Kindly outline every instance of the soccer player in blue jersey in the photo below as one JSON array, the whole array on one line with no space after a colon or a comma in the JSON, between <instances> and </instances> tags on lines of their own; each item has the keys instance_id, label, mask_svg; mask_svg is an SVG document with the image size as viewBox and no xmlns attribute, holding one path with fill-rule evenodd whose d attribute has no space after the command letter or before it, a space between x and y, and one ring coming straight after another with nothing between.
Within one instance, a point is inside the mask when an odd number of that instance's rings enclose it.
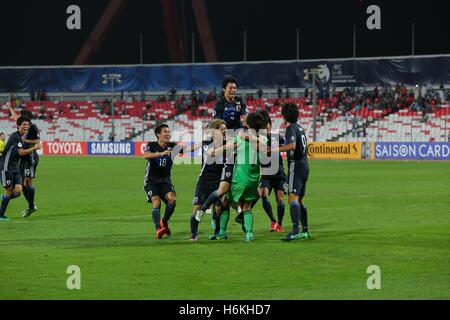
<instances>
[{"instance_id":1,"label":"soccer player in blue jersey","mask_svg":"<svg viewBox=\"0 0 450 320\"><path fill-rule=\"evenodd\" d=\"M222 82L223 97L218 101L214 109L214 118L224 120L227 129L238 130L243 129L247 114L246 104L242 98L236 95L237 89L237 81L232 77L225 77ZM233 173L234 163L234 159L227 158L223 169L221 181L219 188L210 194L203 204L198 213L199 215L203 215L210 206L217 201L230 190Z\"/></svg>"},{"instance_id":2,"label":"soccer player in blue jersey","mask_svg":"<svg viewBox=\"0 0 450 320\"><path fill-rule=\"evenodd\" d=\"M39 163L39 156L36 150L30 154L21 157L20 162L20 170L23 180L23 194L28 203L28 208L21 212L22 218L26 218L38 210L35 204L35 187L33 184L33 180L36 176L37 167ZM30 119L30 124L29 129L25 136L22 138L25 150L26 149L40 142L40 135L38 127L31 121L33 118L33 114L28 110L21 110L20 115L16 113L10 104L8 104L11 113L11 117L16 121L21 116Z\"/></svg>"},{"instance_id":3,"label":"soccer player in blue jersey","mask_svg":"<svg viewBox=\"0 0 450 320\"><path fill-rule=\"evenodd\" d=\"M285 105L282 109L282 114L287 125L285 137L285 146L278 147L278 152L287 152L289 169L288 178L288 199L290 206L291 218L293 226L292 231L282 240L287 241L302 239L307 239L311 238L311 234L308 229L308 216L307 209L304 203L304 198L306 190L306 185L309 175L309 166L307 156L307 138L304 129L297 123L299 115L298 107L294 104L290 103Z\"/></svg>"},{"instance_id":4,"label":"soccer player in blue jersey","mask_svg":"<svg viewBox=\"0 0 450 320\"><path fill-rule=\"evenodd\" d=\"M223 154L213 158L208 152L211 148L218 148L223 146L225 142L226 128L225 121L220 119L214 119L210 124L208 128L212 136L211 141L205 141L203 144L202 153L202 167L195 190L195 196L193 202L194 205L190 223L191 227L191 240L195 241L198 240L198 226L201 221L203 213L200 209L210 194L219 188L219 185L221 181L225 158ZM219 224L219 219L218 214L220 210L218 206L215 206L213 212L213 222L214 230ZM215 229L215 233L219 231Z\"/></svg>"},{"instance_id":5,"label":"soccer player in blue jersey","mask_svg":"<svg viewBox=\"0 0 450 320\"><path fill-rule=\"evenodd\" d=\"M168 223L175 210L176 204L176 192L171 180L171 171L173 164L173 160L179 153L190 152L201 147L201 144L186 148L179 144L170 141L171 137L170 129L167 124L161 124L155 128L155 134L158 141L148 143L145 149L144 158L147 160L146 173L144 180L144 190L147 194L148 202L152 203L152 219L156 229L156 235L157 239L161 239L165 235L172 235ZM166 204L165 213L161 220L160 214L161 200Z\"/></svg>"},{"instance_id":6,"label":"soccer player in blue jersey","mask_svg":"<svg viewBox=\"0 0 450 320\"><path fill-rule=\"evenodd\" d=\"M30 147L25 149L22 139L28 132L30 124L30 120L28 118L20 116L16 122L18 130L12 134L10 136L0 159L0 179L5 190L5 192L2 198L0 208L0 221L5 221L10 220L4 215L8 206L9 201L20 196L22 192L22 178L19 165L20 157L21 157L31 154L40 148L40 144L39 142Z\"/></svg>"},{"instance_id":7,"label":"soccer player in blue jersey","mask_svg":"<svg viewBox=\"0 0 450 320\"><path fill-rule=\"evenodd\" d=\"M272 156L278 156L278 161L275 159L269 163L265 164L261 164L261 180L259 186L259 192L262 202L263 208L271 221L270 232L275 232L282 233L283 231L282 223L285 211L284 196L286 192L287 186L286 184L287 180L284 170L283 160L280 153ZM285 144L284 138L279 135L271 134L272 124L271 118L267 111L258 111L263 117L265 122L267 133L268 148L280 146ZM274 190L277 204L277 215L278 221L275 219L269 197L272 190Z\"/></svg>"}]
</instances>

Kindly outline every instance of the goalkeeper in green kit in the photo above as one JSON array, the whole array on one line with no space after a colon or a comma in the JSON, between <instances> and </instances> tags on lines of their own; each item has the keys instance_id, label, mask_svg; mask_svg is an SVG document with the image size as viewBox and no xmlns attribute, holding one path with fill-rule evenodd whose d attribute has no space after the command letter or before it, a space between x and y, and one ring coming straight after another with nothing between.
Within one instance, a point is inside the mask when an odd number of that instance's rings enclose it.
<instances>
[{"instance_id":1,"label":"goalkeeper in green kit","mask_svg":"<svg viewBox=\"0 0 450 320\"><path fill-rule=\"evenodd\" d=\"M241 132L228 144L222 148L232 148L236 146L236 156L230 192L226 194L222 200L222 212L220 218L220 231L216 238L219 239L227 239L227 227L230 216L230 205L236 208L238 204L242 207L244 216L245 236L246 241L253 241L253 215L251 210L253 206L259 198L258 187L260 179L260 158L258 144L267 145L266 137L262 136L258 136L258 131L265 128L265 121L263 117L260 113L256 112L248 115L246 122L250 130L245 133ZM224 151L219 149L212 150L213 156L217 153Z\"/></svg>"}]
</instances>

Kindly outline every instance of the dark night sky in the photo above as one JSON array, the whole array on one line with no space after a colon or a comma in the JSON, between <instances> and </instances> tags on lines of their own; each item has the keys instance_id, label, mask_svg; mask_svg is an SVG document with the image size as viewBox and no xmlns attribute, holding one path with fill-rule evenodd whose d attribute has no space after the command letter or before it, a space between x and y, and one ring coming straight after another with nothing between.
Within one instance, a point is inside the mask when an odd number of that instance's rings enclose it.
<instances>
[{"instance_id":1,"label":"dark night sky","mask_svg":"<svg viewBox=\"0 0 450 320\"><path fill-rule=\"evenodd\" d=\"M296 58L296 29L300 28L301 47L300 51L301 59L334 58L344 58L353 56L353 25L357 26L357 57L411 55L411 22L415 22L416 35L415 42L416 55L450 53L450 35L449 1L440 0L412 1L395 0L387 1L347 0L324 1L282 0L231 0L225 1L205 0L209 14L219 61L241 61L243 57L243 30L247 30L247 61L270 60L291 60ZM84 41L89 35L107 4L108 0L60 0L20 1L4 0L2 4L0 15L1 52L0 65L57 65L72 64ZM144 39L144 64L170 63L162 13L161 0L130 0L122 15L115 23L109 35L91 64L139 64L139 37L142 32ZM80 5L82 12L82 31L70 31L66 29L66 8L72 4ZM379 4L382 12L382 30L368 31L365 24L367 18L366 9L370 4ZM190 0L185 0L187 13L186 30L188 36L197 31ZM197 37L196 46L196 62L204 62L204 57ZM190 38L188 44L188 61L191 61Z\"/></svg>"}]
</instances>

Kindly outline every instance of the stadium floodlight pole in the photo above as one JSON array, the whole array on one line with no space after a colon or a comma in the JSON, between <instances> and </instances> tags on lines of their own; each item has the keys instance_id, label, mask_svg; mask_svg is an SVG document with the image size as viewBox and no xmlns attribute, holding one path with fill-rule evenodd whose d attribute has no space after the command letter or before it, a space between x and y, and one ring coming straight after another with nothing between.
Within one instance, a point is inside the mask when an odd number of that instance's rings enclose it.
<instances>
[{"instance_id":1,"label":"stadium floodlight pole","mask_svg":"<svg viewBox=\"0 0 450 320\"><path fill-rule=\"evenodd\" d=\"M122 81L121 80L121 74L105 74L101 77L103 77L103 84L107 84L109 80L110 82L111 80L111 107L112 127L112 137L114 140L115 134L115 122L114 118L115 114L114 103L114 84L116 81L119 85Z\"/></svg>"},{"instance_id":2,"label":"stadium floodlight pole","mask_svg":"<svg viewBox=\"0 0 450 320\"><path fill-rule=\"evenodd\" d=\"M317 125L316 123L317 119L317 94L316 77L323 71L319 68L310 68L312 69L308 69L304 70L305 75L304 80L308 81L309 80L309 76L312 75L312 81L313 101L313 140L315 143L317 136L316 137Z\"/></svg>"}]
</instances>

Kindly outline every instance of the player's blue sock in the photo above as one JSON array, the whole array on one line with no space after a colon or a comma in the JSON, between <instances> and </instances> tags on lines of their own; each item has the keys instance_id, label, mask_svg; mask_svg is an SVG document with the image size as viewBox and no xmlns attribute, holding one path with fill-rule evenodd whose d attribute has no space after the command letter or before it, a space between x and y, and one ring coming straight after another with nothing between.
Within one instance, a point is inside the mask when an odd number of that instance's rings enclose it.
<instances>
[{"instance_id":1,"label":"player's blue sock","mask_svg":"<svg viewBox=\"0 0 450 320\"><path fill-rule=\"evenodd\" d=\"M172 206L170 203L167 203L163 220L166 223L168 223L170 219L173 214L176 207L176 203L175 202Z\"/></svg>"},{"instance_id":2,"label":"player's blue sock","mask_svg":"<svg viewBox=\"0 0 450 320\"><path fill-rule=\"evenodd\" d=\"M201 209L202 211L206 211L211 205L212 204L217 202L217 201L220 197L217 191L218 190L216 190L209 195L207 199L204 203Z\"/></svg>"},{"instance_id":3,"label":"player's blue sock","mask_svg":"<svg viewBox=\"0 0 450 320\"><path fill-rule=\"evenodd\" d=\"M285 205L284 201L279 201L277 204L277 208L278 224L281 225L282 225L283 218L285 213Z\"/></svg>"},{"instance_id":4,"label":"player's blue sock","mask_svg":"<svg viewBox=\"0 0 450 320\"><path fill-rule=\"evenodd\" d=\"M152 219L155 226L156 230L160 227L160 209L158 208L153 208L152 211Z\"/></svg>"},{"instance_id":5,"label":"player's blue sock","mask_svg":"<svg viewBox=\"0 0 450 320\"><path fill-rule=\"evenodd\" d=\"M215 206L213 206L211 218L212 220L212 225L214 229L214 231L213 229L214 234L218 234L220 231L220 216L217 212Z\"/></svg>"},{"instance_id":6,"label":"player's blue sock","mask_svg":"<svg viewBox=\"0 0 450 320\"><path fill-rule=\"evenodd\" d=\"M29 203L29 191L28 186L24 185L22 189L23 194L28 203Z\"/></svg>"},{"instance_id":7,"label":"player's blue sock","mask_svg":"<svg viewBox=\"0 0 450 320\"><path fill-rule=\"evenodd\" d=\"M194 212L191 216L190 222L191 230L192 235L198 235L198 229L199 223L196 219L195 217L196 215Z\"/></svg>"},{"instance_id":8,"label":"player's blue sock","mask_svg":"<svg viewBox=\"0 0 450 320\"><path fill-rule=\"evenodd\" d=\"M29 209L34 209L35 205L34 201L35 197L35 190L34 186L27 186L28 192L29 199L28 197L27 199L29 205Z\"/></svg>"},{"instance_id":9,"label":"player's blue sock","mask_svg":"<svg viewBox=\"0 0 450 320\"><path fill-rule=\"evenodd\" d=\"M4 216L5 213L9 202L11 198L10 196L4 195L3 194L0 209L0 216Z\"/></svg>"},{"instance_id":10,"label":"player's blue sock","mask_svg":"<svg viewBox=\"0 0 450 320\"><path fill-rule=\"evenodd\" d=\"M300 206L298 202L296 201L290 203L290 208L291 218L293 226L292 233L294 234L298 234L300 231Z\"/></svg>"},{"instance_id":11,"label":"player's blue sock","mask_svg":"<svg viewBox=\"0 0 450 320\"><path fill-rule=\"evenodd\" d=\"M276 222L275 218L274 217L272 207L270 202L268 198L263 196L261 199L262 199L262 204L265 211L268 216L272 222Z\"/></svg>"},{"instance_id":12,"label":"player's blue sock","mask_svg":"<svg viewBox=\"0 0 450 320\"><path fill-rule=\"evenodd\" d=\"M301 205L300 210L301 208L300 219L301 223L303 232L307 232L308 230L308 222L307 211L307 207L305 205Z\"/></svg>"},{"instance_id":13,"label":"player's blue sock","mask_svg":"<svg viewBox=\"0 0 450 320\"><path fill-rule=\"evenodd\" d=\"M20 197L21 193L13 193L10 197L9 195L9 200L10 200Z\"/></svg>"}]
</instances>

